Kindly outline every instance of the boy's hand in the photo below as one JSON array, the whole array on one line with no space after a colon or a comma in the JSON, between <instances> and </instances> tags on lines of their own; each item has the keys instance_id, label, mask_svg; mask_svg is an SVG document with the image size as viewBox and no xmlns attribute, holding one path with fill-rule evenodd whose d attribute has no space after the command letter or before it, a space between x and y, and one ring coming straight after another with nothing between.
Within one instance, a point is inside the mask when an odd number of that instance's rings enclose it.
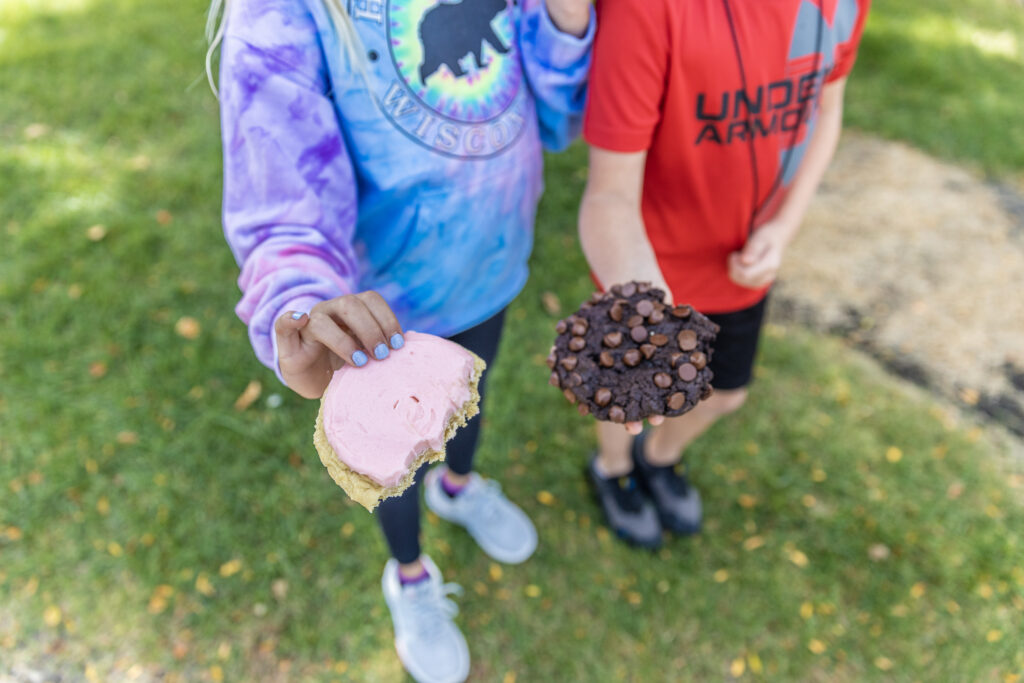
<instances>
[{"instance_id":1,"label":"boy's hand","mask_svg":"<svg viewBox=\"0 0 1024 683\"><path fill-rule=\"evenodd\" d=\"M591 0L545 0L547 12L553 23L560 31L581 38L586 35L589 27Z\"/></svg>"},{"instance_id":2,"label":"boy's hand","mask_svg":"<svg viewBox=\"0 0 1024 683\"><path fill-rule=\"evenodd\" d=\"M784 252L793 231L781 223L768 222L754 230L743 249L728 256L728 271L730 279L738 285L752 289L758 289L769 284L774 280L781 265Z\"/></svg>"},{"instance_id":3,"label":"boy's hand","mask_svg":"<svg viewBox=\"0 0 1024 683\"><path fill-rule=\"evenodd\" d=\"M275 323L278 360L282 376L289 387L306 398L318 398L322 396L334 371L347 363L361 368L373 359L382 360L388 356L390 349L400 349L404 344L401 327L386 301L377 292L367 291L358 294L339 297L317 304L308 315L297 312L285 312Z\"/></svg>"}]
</instances>

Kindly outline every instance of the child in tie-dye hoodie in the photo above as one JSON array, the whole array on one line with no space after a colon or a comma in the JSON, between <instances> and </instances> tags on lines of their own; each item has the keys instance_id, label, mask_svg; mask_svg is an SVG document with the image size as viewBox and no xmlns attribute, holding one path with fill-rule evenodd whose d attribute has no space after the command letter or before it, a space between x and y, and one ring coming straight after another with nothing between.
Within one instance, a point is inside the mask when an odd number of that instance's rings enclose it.
<instances>
[{"instance_id":1,"label":"child in tie-dye hoodie","mask_svg":"<svg viewBox=\"0 0 1024 683\"><path fill-rule=\"evenodd\" d=\"M389 351L403 345L403 328L451 337L490 362L496 352L504 310L525 284L535 210L542 188L542 146L560 149L576 134L583 106L594 20L588 0L230 0L212 45L221 45L220 90L224 151L224 229L241 271L238 315L246 322L257 357L295 391L309 398L320 397L335 367L385 361ZM419 549L419 485L379 506L379 517L393 557L385 568L382 587L395 624L397 649L404 665L418 681L462 680L469 670L468 646L452 620L453 609L436 567ZM470 472L480 420L474 420L448 445L448 463L426 475L427 502L441 516L464 525L488 554L503 562L524 562L536 547L536 532L527 517L491 483ZM211 26L220 12L220 0L211 9Z\"/></svg>"}]
</instances>

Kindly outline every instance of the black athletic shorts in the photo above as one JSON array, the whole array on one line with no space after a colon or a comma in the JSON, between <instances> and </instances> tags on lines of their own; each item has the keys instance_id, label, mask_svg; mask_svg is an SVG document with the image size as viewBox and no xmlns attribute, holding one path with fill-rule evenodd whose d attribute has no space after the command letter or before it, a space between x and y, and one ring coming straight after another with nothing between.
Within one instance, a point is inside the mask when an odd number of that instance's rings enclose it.
<instances>
[{"instance_id":1,"label":"black athletic shorts","mask_svg":"<svg viewBox=\"0 0 1024 683\"><path fill-rule=\"evenodd\" d=\"M767 296L758 303L748 308L733 312L718 314L708 314L707 317L720 326L709 365L714 375L711 383L714 388L720 390L739 389L749 384L752 377L752 371L763 321Z\"/></svg>"}]
</instances>

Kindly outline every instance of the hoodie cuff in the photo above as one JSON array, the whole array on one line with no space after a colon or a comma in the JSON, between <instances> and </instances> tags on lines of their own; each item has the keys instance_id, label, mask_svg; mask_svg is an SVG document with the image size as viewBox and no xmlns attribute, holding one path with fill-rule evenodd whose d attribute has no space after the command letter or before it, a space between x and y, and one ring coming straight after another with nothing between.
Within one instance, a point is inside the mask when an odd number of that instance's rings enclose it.
<instances>
[{"instance_id":1,"label":"hoodie cuff","mask_svg":"<svg viewBox=\"0 0 1024 683\"><path fill-rule=\"evenodd\" d=\"M596 13L592 4L589 10L589 21L587 31L583 37L578 37L562 31L555 26L548 12L546 3L542 3L540 22L535 50L538 61L550 68L558 70L569 70L583 60L588 58L596 30Z\"/></svg>"}]
</instances>

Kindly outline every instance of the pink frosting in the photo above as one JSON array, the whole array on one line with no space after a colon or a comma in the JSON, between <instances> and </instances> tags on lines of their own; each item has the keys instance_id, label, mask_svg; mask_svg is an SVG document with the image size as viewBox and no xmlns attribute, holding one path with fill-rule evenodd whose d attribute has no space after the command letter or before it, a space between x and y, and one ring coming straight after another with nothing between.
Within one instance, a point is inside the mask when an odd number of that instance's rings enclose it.
<instances>
[{"instance_id":1,"label":"pink frosting","mask_svg":"<svg viewBox=\"0 0 1024 683\"><path fill-rule=\"evenodd\" d=\"M328 442L345 465L384 487L394 486L402 479L418 456L428 449L438 450L443 446L445 429L450 419L471 397L469 381L474 371L474 358L467 350L452 342L429 334L406 332L404 346L382 361L372 361L362 369L347 365L334 373L324 397L324 427Z\"/></svg>"}]
</instances>

